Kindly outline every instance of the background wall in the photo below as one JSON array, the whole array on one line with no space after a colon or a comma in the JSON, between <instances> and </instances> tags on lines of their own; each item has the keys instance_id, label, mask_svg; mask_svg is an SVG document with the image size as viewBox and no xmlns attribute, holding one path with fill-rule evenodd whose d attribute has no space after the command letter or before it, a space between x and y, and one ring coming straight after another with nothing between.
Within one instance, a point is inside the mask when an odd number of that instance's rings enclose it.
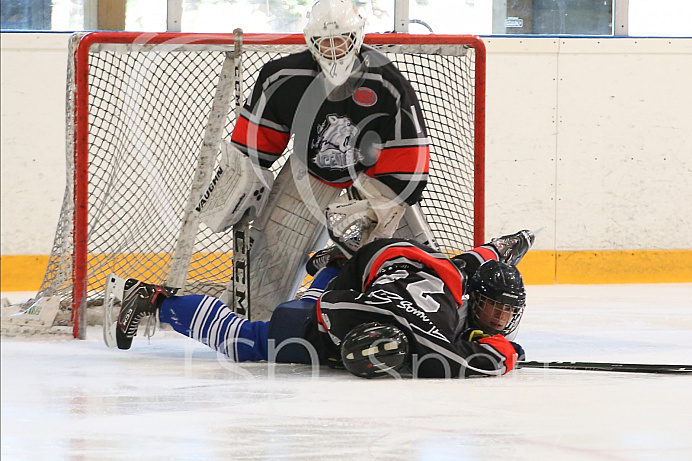
<instances>
[{"instance_id":1,"label":"background wall","mask_svg":"<svg viewBox=\"0 0 692 461\"><path fill-rule=\"evenodd\" d=\"M692 39L550 38L485 38L488 51L487 192L487 236L524 226L537 230L536 250L527 256L531 278L535 282L586 283L692 281L692 124L692 88L688 82L692 71Z\"/></svg>"},{"instance_id":2,"label":"background wall","mask_svg":"<svg viewBox=\"0 0 692 461\"><path fill-rule=\"evenodd\" d=\"M692 70L692 39L558 38L489 38L484 38L488 52L487 93L486 234L489 238L527 227L537 232L537 242L521 266L528 283L669 282L692 282L692 90L689 81ZM2 290L37 290L51 249L65 185L65 80L68 34L4 33L1 38L2 116L2 201L1 216Z\"/></svg>"}]
</instances>

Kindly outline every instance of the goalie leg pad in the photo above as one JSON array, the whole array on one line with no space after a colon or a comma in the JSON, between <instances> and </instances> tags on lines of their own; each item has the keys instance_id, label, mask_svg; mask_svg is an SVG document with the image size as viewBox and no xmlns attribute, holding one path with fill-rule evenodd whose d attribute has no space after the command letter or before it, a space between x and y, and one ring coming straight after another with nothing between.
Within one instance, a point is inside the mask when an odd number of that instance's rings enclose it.
<instances>
[{"instance_id":1,"label":"goalie leg pad","mask_svg":"<svg viewBox=\"0 0 692 461\"><path fill-rule=\"evenodd\" d=\"M350 257L362 246L369 241L370 234L376 224L374 213L372 211L368 200L350 200L345 196L341 196L328 205L325 211L329 235L332 240L344 254Z\"/></svg>"},{"instance_id":2,"label":"goalie leg pad","mask_svg":"<svg viewBox=\"0 0 692 461\"><path fill-rule=\"evenodd\" d=\"M373 210L377 216L378 227L372 231L370 239L392 237L410 239L428 246L436 250L440 249L431 228L419 203L408 205L402 202L392 190L382 183L361 173L349 191L350 198L370 199ZM400 206L404 210L399 214Z\"/></svg>"},{"instance_id":3,"label":"goalie leg pad","mask_svg":"<svg viewBox=\"0 0 692 461\"><path fill-rule=\"evenodd\" d=\"M249 253L250 263L250 299L253 320L268 320L276 306L295 297L296 292L306 274L305 265L309 256L319 245L326 243L320 240L325 236L323 214L328 203L339 194L341 190L317 180L308 175L303 164L290 158L277 177L268 202L261 215L256 218L251 229L253 242Z\"/></svg>"}]
</instances>

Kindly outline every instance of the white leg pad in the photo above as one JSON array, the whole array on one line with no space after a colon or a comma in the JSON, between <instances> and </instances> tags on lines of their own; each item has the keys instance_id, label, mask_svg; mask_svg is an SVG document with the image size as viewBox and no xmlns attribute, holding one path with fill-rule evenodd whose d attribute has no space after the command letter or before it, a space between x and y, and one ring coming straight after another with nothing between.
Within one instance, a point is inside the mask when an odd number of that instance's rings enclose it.
<instances>
[{"instance_id":1,"label":"white leg pad","mask_svg":"<svg viewBox=\"0 0 692 461\"><path fill-rule=\"evenodd\" d=\"M342 191L310 177L301 162L289 160L282 169L275 181L267 203L262 213L252 224L251 234L254 240L249 254L250 264L250 301L252 312L252 320L268 320L277 305L294 298L299 287L306 275L305 266L310 253L316 250L319 244L325 244L324 209Z\"/></svg>"}]
</instances>

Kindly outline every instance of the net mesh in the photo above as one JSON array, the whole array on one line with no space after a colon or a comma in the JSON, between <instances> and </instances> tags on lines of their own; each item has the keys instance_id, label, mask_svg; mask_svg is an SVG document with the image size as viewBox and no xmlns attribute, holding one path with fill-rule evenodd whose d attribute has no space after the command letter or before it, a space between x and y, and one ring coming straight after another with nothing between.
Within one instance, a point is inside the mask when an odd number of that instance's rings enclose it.
<instances>
[{"instance_id":1,"label":"net mesh","mask_svg":"<svg viewBox=\"0 0 692 461\"><path fill-rule=\"evenodd\" d=\"M222 64L234 49L231 35L227 45L177 47L117 45L92 46L89 56L89 92L88 243L87 300L96 304L102 295L105 277L111 272L160 284L167 280L184 216ZM461 46L389 45L376 47L385 53L411 82L420 100L431 144L430 180L421 203L434 234L444 252L455 253L472 246L474 230L474 130L475 50L469 46ZM68 72L67 186L50 261L38 296L60 295L63 313L57 322L69 322L73 281L74 146L72 132L74 124L74 68ZM186 291L218 296L230 279L232 251L231 232L214 234L201 223L194 241L194 249L187 277ZM268 61L306 48L299 45L283 46L255 45L245 42L242 55L242 101L249 97L260 69ZM229 110L222 131L222 138L229 139L235 120L235 110ZM274 168L277 172L291 152L290 147Z\"/></svg>"}]
</instances>

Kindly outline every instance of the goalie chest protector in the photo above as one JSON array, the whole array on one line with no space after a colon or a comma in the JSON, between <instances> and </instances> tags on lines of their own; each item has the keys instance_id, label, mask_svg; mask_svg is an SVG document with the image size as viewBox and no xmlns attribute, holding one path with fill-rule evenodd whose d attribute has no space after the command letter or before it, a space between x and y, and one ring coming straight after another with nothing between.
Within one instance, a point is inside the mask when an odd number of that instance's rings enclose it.
<instances>
[{"instance_id":1,"label":"goalie chest protector","mask_svg":"<svg viewBox=\"0 0 692 461\"><path fill-rule=\"evenodd\" d=\"M429 156L429 150L425 126L418 100L410 84L389 60L381 53L363 46L361 61L366 63L365 70L327 97L323 78L319 67L308 50L267 63L260 72L251 98L246 103L238 119L231 140L243 153L257 155L262 166L269 167L284 151L293 132L295 153L314 177L339 187L349 186L356 175L364 171L380 180L398 193L402 193L408 184L415 183L405 200L410 203L417 201L427 179Z\"/></svg>"}]
</instances>

